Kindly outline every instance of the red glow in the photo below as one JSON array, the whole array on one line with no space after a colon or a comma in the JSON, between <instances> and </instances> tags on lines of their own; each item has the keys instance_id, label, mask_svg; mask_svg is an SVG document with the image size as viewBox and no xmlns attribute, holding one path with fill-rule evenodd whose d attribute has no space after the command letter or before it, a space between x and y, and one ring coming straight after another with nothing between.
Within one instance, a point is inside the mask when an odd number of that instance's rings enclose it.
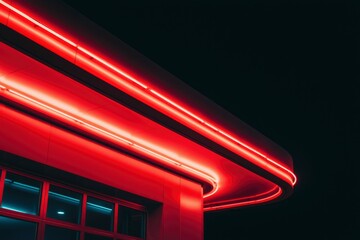
<instances>
[{"instance_id":1,"label":"red glow","mask_svg":"<svg viewBox=\"0 0 360 240\"><path fill-rule=\"evenodd\" d=\"M98 61L104 65L108 66L108 67L121 75L125 77L129 80L136 84L145 89L148 89L148 87L142 83L132 77L123 71L122 71L114 66L108 63L104 60L93 54L87 50L79 46L78 45L78 49L83 52L89 56L93 59L94 59Z\"/></svg>"},{"instance_id":2,"label":"red glow","mask_svg":"<svg viewBox=\"0 0 360 240\"><path fill-rule=\"evenodd\" d=\"M28 35L35 41L40 42L44 47L49 48L67 59L72 61L71 57L77 50L77 54L75 64L79 65L95 75L135 97L154 107L162 112L213 140L259 166L265 169L294 186L296 182L296 177L291 170L253 148L245 144L240 140L210 123L205 121L193 113L187 110L157 91L149 88L145 85L117 67L86 49L80 46L54 31L50 28L40 23L21 11L0 0L1 4L23 19L16 19L12 18L8 26L22 33ZM21 22L28 21L37 26L37 28L31 27ZM15 27L10 23L16 23ZM64 48L65 44L70 46ZM130 82L134 84L126 83Z\"/></svg>"},{"instance_id":3,"label":"red glow","mask_svg":"<svg viewBox=\"0 0 360 240\"><path fill-rule=\"evenodd\" d=\"M37 21L27 15L19 10L8 4L3 1L0 2L0 3L10 10L16 13L36 26L38 26L43 29L47 32L53 35L71 45L75 47L76 47L76 44L49 28Z\"/></svg>"},{"instance_id":4,"label":"red glow","mask_svg":"<svg viewBox=\"0 0 360 240\"><path fill-rule=\"evenodd\" d=\"M279 197L282 193L282 191L280 187L276 186L275 189L273 189L260 195L256 196L251 196L251 199L246 198L234 199L233 198L232 203L227 203L225 202L214 204L216 206L212 206L206 207L204 209L204 211L211 211L224 209L231 208L246 206L256 204L264 203L275 199Z\"/></svg>"},{"instance_id":5,"label":"red glow","mask_svg":"<svg viewBox=\"0 0 360 240\"><path fill-rule=\"evenodd\" d=\"M39 27L38 27L34 25L28 25L30 24L23 21L22 20L22 19L14 17L11 16L9 21L8 26L14 29L14 30L21 31L23 35L32 37L32 39L36 38L36 42L42 45L45 44L57 50L55 52L66 59L74 60L75 56L74 51L77 50L73 47L69 47L68 45L62 44L62 42L57 40L58 39L54 39L51 35L49 36L47 32L41 31L40 32Z\"/></svg>"},{"instance_id":6,"label":"red glow","mask_svg":"<svg viewBox=\"0 0 360 240\"><path fill-rule=\"evenodd\" d=\"M0 0L0 22L38 43L81 68L148 105L208 138L288 183L293 187L296 182L296 177L292 171L278 161L266 155L259 149L252 147L245 143L245 140L231 134L197 114L187 109L167 95L151 86L140 81L126 72L122 68L74 42L48 27L11 5ZM38 93L24 82L8 81L0 76L0 93L9 99L46 114L52 117L125 148L163 163L204 181L214 188L203 197L213 196L221 188L228 188L221 184L221 169L211 169L205 165L195 162L190 159L184 159L179 156L153 144L148 140L139 139L117 126L109 125L105 119L100 119L90 114L83 114L60 100L56 100L51 96L46 96L46 92ZM275 188L264 193L249 197L232 199L228 201L211 202L208 207L203 208L207 211L243 206L271 201L282 195L283 191L280 187L274 184Z\"/></svg>"},{"instance_id":7,"label":"red glow","mask_svg":"<svg viewBox=\"0 0 360 240\"><path fill-rule=\"evenodd\" d=\"M49 115L55 115L57 118L65 121L72 125L76 125L76 127L85 127L89 131L94 132L101 135L102 137L109 138L122 146L127 148L131 147L137 151L156 159L175 166L193 175L195 175L199 178L204 180L212 185L213 189L203 197L212 196L218 189L217 179L207 173L186 165L173 157L169 156L162 152L159 152L147 146L143 146L138 143L129 137L124 137L118 134L120 132L111 132L108 130L95 126L96 125L87 119L96 118L93 116L78 116L73 112L69 112L64 109L60 109L55 106L51 106L44 102L39 100L36 100L34 96L30 96L26 94L5 86L4 78L0 78L0 85L1 93L7 98L28 106L34 109L39 110ZM26 86L21 87L27 90L23 92L34 92L34 90ZM53 102L51 98L47 98L47 102ZM150 145L145 142L143 140L143 144ZM15 82L11 80L8 82Z\"/></svg>"},{"instance_id":8,"label":"red glow","mask_svg":"<svg viewBox=\"0 0 360 240\"><path fill-rule=\"evenodd\" d=\"M9 11L10 12L8 8L6 6L5 8L0 5L0 23L1 23L5 25L7 25L9 15Z\"/></svg>"}]
</instances>

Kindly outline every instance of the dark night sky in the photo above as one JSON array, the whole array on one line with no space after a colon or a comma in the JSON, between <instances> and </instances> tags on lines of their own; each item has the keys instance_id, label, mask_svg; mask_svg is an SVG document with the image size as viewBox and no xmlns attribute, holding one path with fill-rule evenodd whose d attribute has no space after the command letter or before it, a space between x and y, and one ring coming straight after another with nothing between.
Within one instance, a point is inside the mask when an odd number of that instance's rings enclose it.
<instances>
[{"instance_id":1,"label":"dark night sky","mask_svg":"<svg viewBox=\"0 0 360 240\"><path fill-rule=\"evenodd\" d=\"M205 240L216 239L356 239L360 239L360 181L358 177L360 140L359 134L360 120L359 81L360 65L360 5L346 1L282 1L276 0L258 1L171 1L82 1L68 0L69 4L147 57L286 149L293 157L295 172L299 179L292 196L278 203L205 214Z\"/></svg>"}]
</instances>

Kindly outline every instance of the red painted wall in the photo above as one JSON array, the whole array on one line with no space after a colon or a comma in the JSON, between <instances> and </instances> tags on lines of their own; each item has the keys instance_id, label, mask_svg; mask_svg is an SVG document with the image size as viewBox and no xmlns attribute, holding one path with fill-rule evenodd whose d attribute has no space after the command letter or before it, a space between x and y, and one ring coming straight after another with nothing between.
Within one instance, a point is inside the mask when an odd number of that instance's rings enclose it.
<instances>
[{"instance_id":1,"label":"red painted wall","mask_svg":"<svg viewBox=\"0 0 360 240\"><path fill-rule=\"evenodd\" d=\"M103 146L41 121L5 105L0 104L0 149L35 161L53 167L130 192L135 194L161 203L157 209L152 209L149 214L147 239L169 239L174 240L179 239L203 239L203 209L202 188L199 184L168 172Z\"/></svg>"}]
</instances>

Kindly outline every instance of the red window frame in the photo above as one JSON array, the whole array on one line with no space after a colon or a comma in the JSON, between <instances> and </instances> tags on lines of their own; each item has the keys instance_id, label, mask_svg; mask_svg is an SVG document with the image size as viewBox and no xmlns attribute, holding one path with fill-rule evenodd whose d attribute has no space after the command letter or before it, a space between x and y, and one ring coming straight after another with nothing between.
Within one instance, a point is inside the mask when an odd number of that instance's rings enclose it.
<instances>
[{"instance_id":1,"label":"red window frame","mask_svg":"<svg viewBox=\"0 0 360 240\"><path fill-rule=\"evenodd\" d=\"M79 232L79 240L84 240L85 236L85 233L88 233L112 238L114 240L141 240L146 239L146 222L148 221L146 207L138 204L126 201L126 200L117 198L103 194L97 192L89 189L85 189L81 187L77 188L56 182L56 181L46 179L45 177L40 177L30 174L0 166L0 206L1 206L5 183L6 173L9 172L25 177L38 181L41 183L39 210L39 215L34 215L18 212L0 207L0 216L12 218L37 223L37 229L36 240L44 240L45 226L47 225L74 230ZM52 185L73 191L82 194L82 199L80 223L78 224L72 223L50 218L46 216L48 201L48 197L50 185ZM86 215L86 205L88 196L103 200L114 204L113 224L112 231L108 231L90 227L85 225ZM122 206L130 208L143 212L145 215L145 234L144 238L140 238L126 235L118 232L118 222L119 206Z\"/></svg>"}]
</instances>

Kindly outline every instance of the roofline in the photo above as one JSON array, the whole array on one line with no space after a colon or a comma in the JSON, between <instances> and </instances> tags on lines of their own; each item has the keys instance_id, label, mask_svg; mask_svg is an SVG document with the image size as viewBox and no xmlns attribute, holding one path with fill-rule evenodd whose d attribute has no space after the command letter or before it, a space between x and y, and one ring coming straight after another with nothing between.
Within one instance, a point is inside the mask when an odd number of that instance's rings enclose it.
<instances>
[{"instance_id":1,"label":"roofline","mask_svg":"<svg viewBox=\"0 0 360 240\"><path fill-rule=\"evenodd\" d=\"M282 163L280 159L276 159L264 152L258 147L247 144L247 141L207 119L201 113L195 112L178 102L162 90L157 86L150 85L134 76L121 68L121 65L113 60L106 58L82 44L68 38L64 32L60 33L47 25L40 22L22 10L4 1L0 0L0 22L6 26L28 37L39 44L75 65L85 70L116 88L151 107L174 120L227 149L233 153L245 159L250 163L264 170L284 182L291 188L295 185L297 180L291 166ZM214 193L217 189L216 178L210 177L213 186L213 190L210 195ZM280 189L273 195L277 197L284 193ZM226 203L230 206L235 203ZM264 199L268 200L268 195ZM5 87L2 88L9 90Z\"/></svg>"}]
</instances>

